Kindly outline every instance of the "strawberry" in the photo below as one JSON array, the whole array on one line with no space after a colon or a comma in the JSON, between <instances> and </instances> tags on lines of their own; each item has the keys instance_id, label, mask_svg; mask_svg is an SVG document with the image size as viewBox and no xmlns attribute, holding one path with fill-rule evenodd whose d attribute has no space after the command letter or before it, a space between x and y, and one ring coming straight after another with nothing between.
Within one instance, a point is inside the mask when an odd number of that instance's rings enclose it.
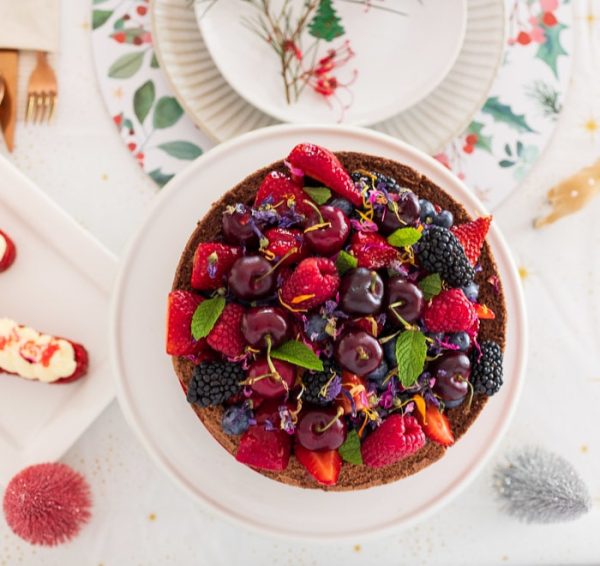
<instances>
[{"instance_id":1,"label":"strawberry","mask_svg":"<svg viewBox=\"0 0 600 566\"><path fill-rule=\"evenodd\" d=\"M392 261L399 260L401 256L399 251L388 243L380 234L372 232L355 232L352 237L350 246L351 252L357 259L359 267L365 267L369 269L378 269L389 266Z\"/></svg>"},{"instance_id":2,"label":"strawberry","mask_svg":"<svg viewBox=\"0 0 600 566\"><path fill-rule=\"evenodd\" d=\"M207 342L212 349L230 358L236 358L243 354L247 344L241 330L242 317L243 317L245 310L242 306L236 303L228 303L213 328L208 335Z\"/></svg>"},{"instance_id":3,"label":"strawberry","mask_svg":"<svg viewBox=\"0 0 600 566\"><path fill-rule=\"evenodd\" d=\"M449 289L442 292L433 298L430 303L426 306L423 317L427 329L431 332L456 332L469 330L473 325L477 317L473 304L469 301L461 289Z\"/></svg>"},{"instance_id":4,"label":"strawberry","mask_svg":"<svg viewBox=\"0 0 600 566\"><path fill-rule=\"evenodd\" d=\"M335 155L329 151L317 145L307 143L303 143L294 147L286 160L292 167L300 169L308 176L322 183L340 196L348 200L356 207L362 207L363 201L361 193L355 186L351 178Z\"/></svg>"},{"instance_id":5,"label":"strawberry","mask_svg":"<svg viewBox=\"0 0 600 566\"><path fill-rule=\"evenodd\" d=\"M0 230L0 243L4 240L5 246L4 252L0 259L0 273L7 270L13 263L16 257L16 248L14 244L10 238L6 234Z\"/></svg>"},{"instance_id":6,"label":"strawberry","mask_svg":"<svg viewBox=\"0 0 600 566\"><path fill-rule=\"evenodd\" d=\"M289 212L292 204L295 206L295 210L302 215L307 216L314 210L311 205L306 203L312 203L311 198L305 193L301 187L285 174L277 171L273 171L266 175L256 194L254 205L255 208L265 204L269 204L273 206L281 216Z\"/></svg>"},{"instance_id":7,"label":"strawberry","mask_svg":"<svg viewBox=\"0 0 600 566\"><path fill-rule=\"evenodd\" d=\"M335 296L340 284L340 278L334 263L330 259L319 257L313 257L302 260L296 269L283 284L280 295L280 301L285 307L294 312L306 311L324 303Z\"/></svg>"},{"instance_id":8,"label":"strawberry","mask_svg":"<svg viewBox=\"0 0 600 566\"><path fill-rule=\"evenodd\" d=\"M191 280L192 287L199 290L213 290L221 287L224 283L224 277L230 270L234 262L243 254L240 248L214 242L200 243L195 252L193 260L193 268Z\"/></svg>"},{"instance_id":9,"label":"strawberry","mask_svg":"<svg viewBox=\"0 0 600 566\"><path fill-rule=\"evenodd\" d=\"M447 416L440 412L438 408L432 405L428 405L426 410L425 419L422 416L418 415L418 419L426 436L435 442L446 447L452 445L455 441L453 433Z\"/></svg>"},{"instance_id":10,"label":"strawberry","mask_svg":"<svg viewBox=\"0 0 600 566\"><path fill-rule=\"evenodd\" d=\"M336 484L338 480L342 465L342 459L337 450L319 451L311 451L296 443L295 450L295 455L297 459L316 480L319 484L331 486Z\"/></svg>"},{"instance_id":11,"label":"strawberry","mask_svg":"<svg viewBox=\"0 0 600 566\"><path fill-rule=\"evenodd\" d=\"M264 233L269 242L268 246L261 251L269 261L278 262L288 254L287 258L281 262L280 266L285 266L299 261L306 256L306 252L301 231L293 229L275 228L270 228Z\"/></svg>"},{"instance_id":12,"label":"strawberry","mask_svg":"<svg viewBox=\"0 0 600 566\"><path fill-rule=\"evenodd\" d=\"M463 224L455 226L451 230L462 245L469 262L474 266L477 264L485 238L488 232L490 224L492 220L492 215L485 217L481 217L473 221Z\"/></svg>"},{"instance_id":13,"label":"strawberry","mask_svg":"<svg viewBox=\"0 0 600 566\"><path fill-rule=\"evenodd\" d=\"M342 390L336 399L337 404L343 408L345 415L350 414L355 414L369 406L365 384L365 381L360 377L348 371L343 371L342 376Z\"/></svg>"},{"instance_id":14,"label":"strawberry","mask_svg":"<svg viewBox=\"0 0 600 566\"><path fill-rule=\"evenodd\" d=\"M373 432L362 442L361 450L364 464L370 467L376 468L390 465L411 455L424 446L426 442L426 438L420 425L413 416L404 416L396 413L390 416Z\"/></svg>"},{"instance_id":15,"label":"strawberry","mask_svg":"<svg viewBox=\"0 0 600 566\"><path fill-rule=\"evenodd\" d=\"M236 455L236 459L240 462L253 467L265 470L276 471L282 471L286 469L288 464L291 450L291 437L283 431L279 430L267 431L263 426L255 425L249 428L242 436Z\"/></svg>"},{"instance_id":16,"label":"strawberry","mask_svg":"<svg viewBox=\"0 0 600 566\"><path fill-rule=\"evenodd\" d=\"M199 353L205 344L204 340L195 341L191 333L191 323L195 310L204 298L191 292L181 290L171 291L168 297L167 328L167 342L166 346L167 354L175 356L180 356L193 355Z\"/></svg>"}]
</instances>

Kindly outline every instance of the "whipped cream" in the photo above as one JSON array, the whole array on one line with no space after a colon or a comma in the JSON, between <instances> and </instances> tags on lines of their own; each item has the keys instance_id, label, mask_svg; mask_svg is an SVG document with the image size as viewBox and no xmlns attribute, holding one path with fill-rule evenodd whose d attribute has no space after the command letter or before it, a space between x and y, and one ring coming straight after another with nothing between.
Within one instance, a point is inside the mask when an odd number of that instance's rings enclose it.
<instances>
[{"instance_id":1,"label":"whipped cream","mask_svg":"<svg viewBox=\"0 0 600 566\"><path fill-rule=\"evenodd\" d=\"M0 318L0 370L10 373L14 373L24 378L50 383L72 375L75 371L77 365L74 348L69 341L40 333L30 327L20 325L8 318Z\"/></svg>"},{"instance_id":2,"label":"whipped cream","mask_svg":"<svg viewBox=\"0 0 600 566\"><path fill-rule=\"evenodd\" d=\"M5 257L3 256L7 253L8 246L7 242L4 236L0 232L0 261Z\"/></svg>"}]
</instances>

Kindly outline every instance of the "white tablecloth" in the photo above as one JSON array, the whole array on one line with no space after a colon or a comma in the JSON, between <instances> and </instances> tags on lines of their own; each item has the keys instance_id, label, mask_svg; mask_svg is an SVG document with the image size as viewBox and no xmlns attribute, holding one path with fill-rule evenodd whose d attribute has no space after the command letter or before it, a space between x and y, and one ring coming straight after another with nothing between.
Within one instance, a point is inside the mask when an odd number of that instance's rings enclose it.
<instances>
[{"instance_id":1,"label":"white tablecloth","mask_svg":"<svg viewBox=\"0 0 600 566\"><path fill-rule=\"evenodd\" d=\"M525 526L501 514L494 501L489 467L457 500L424 524L383 538L325 545L290 543L245 532L200 509L158 471L128 428L115 401L67 454L64 461L83 472L91 482L94 496L94 518L74 542L54 549L35 548L15 537L0 518L0 564L78 565L247 565L466 564L600 564L600 417L600 322L599 199L579 214L542 231L533 231L531 222L541 209L546 189L554 182L600 156L600 3L576 0L580 41L572 89L554 141L528 180L496 212L496 220L502 228L522 269L531 327L530 362L524 391L515 420L493 462L498 462L509 449L528 443L541 445L562 454L575 465L591 489L595 504L593 512L575 523L549 526ZM61 82L61 96L56 123L51 127L18 127L14 163L105 244L118 254L140 223L156 191L125 150L100 99L94 77L89 41L90 11L87 1L63 0L62 43L58 71ZM596 47L594 58L587 31ZM366 510L356 509L356 522Z\"/></svg>"}]
</instances>

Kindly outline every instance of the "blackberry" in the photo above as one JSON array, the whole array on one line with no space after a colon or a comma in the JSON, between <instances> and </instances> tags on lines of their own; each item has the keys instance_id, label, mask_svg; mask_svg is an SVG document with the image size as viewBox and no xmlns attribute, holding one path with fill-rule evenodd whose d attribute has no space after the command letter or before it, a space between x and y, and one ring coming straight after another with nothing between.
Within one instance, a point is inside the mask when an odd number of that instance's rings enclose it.
<instances>
[{"instance_id":1,"label":"blackberry","mask_svg":"<svg viewBox=\"0 0 600 566\"><path fill-rule=\"evenodd\" d=\"M401 188L396 180L381 173L375 171L375 175L377 179L376 184L383 183L385 187L388 192L399 193Z\"/></svg>"},{"instance_id":2,"label":"blackberry","mask_svg":"<svg viewBox=\"0 0 600 566\"><path fill-rule=\"evenodd\" d=\"M328 400L321 395L321 391L325 384L329 382L334 374L340 375L339 369L329 360L323 360L324 371L320 372L306 372L303 379L305 390L303 394L303 398L306 402L322 406L329 405L333 400Z\"/></svg>"},{"instance_id":3,"label":"blackberry","mask_svg":"<svg viewBox=\"0 0 600 566\"><path fill-rule=\"evenodd\" d=\"M473 386L475 393L483 394L490 396L498 392L503 382L503 355L498 343L491 341L483 341L480 346L481 350L481 358L475 349L471 355L472 372L471 370L470 382Z\"/></svg>"},{"instance_id":4,"label":"blackberry","mask_svg":"<svg viewBox=\"0 0 600 566\"><path fill-rule=\"evenodd\" d=\"M431 273L438 273L451 287L463 287L469 285L474 278L475 274L474 270L466 256L464 249L453 233L449 230L440 226L430 225L419 242L419 249L417 257L423 267Z\"/></svg>"},{"instance_id":5,"label":"blackberry","mask_svg":"<svg viewBox=\"0 0 600 566\"><path fill-rule=\"evenodd\" d=\"M204 362L194 367L192 377L188 385L187 399L189 403L195 404L201 407L206 407L215 405L219 405L240 391L241 387L240 383L245 377L243 368L240 363L222 362Z\"/></svg>"}]
</instances>

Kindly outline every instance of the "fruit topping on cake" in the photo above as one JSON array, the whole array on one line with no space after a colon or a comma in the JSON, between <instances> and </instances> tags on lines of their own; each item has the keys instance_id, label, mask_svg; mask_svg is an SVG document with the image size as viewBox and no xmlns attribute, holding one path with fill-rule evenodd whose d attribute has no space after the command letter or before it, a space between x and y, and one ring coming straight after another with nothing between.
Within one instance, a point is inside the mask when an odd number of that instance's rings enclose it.
<instances>
[{"instance_id":1,"label":"fruit topping on cake","mask_svg":"<svg viewBox=\"0 0 600 566\"><path fill-rule=\"evenodd\" d=\"M82 377L87 373L88 363L88 355L84 347L67 339L60 338L41 333L28 326L21 325L7 318L2 318L0 322L0 372L16 375L26 379L41 381L47 383L66 383L74 381Z\"/></svg>"},{"instance_id":2,"label":"fruit topping on cake","mask_svg":"<svg viewBox=\"0 0 600 566\"><path fill-rule=\"evenodd\" d=\"M0 230L0 273L5 271L10 268L13 263L16 257L16 248L13 242L6 233Z\"/></svg>"},{"instance_id":3,"label":"fruit topping on cake","mask_svg":"<svg viewBox=\"0 0 600 566\"><path fill-rule=\"evenodd\" d=\"M456 224L455 215L432 200L424 199L395 179L376 170L347 171L334 153L307 142L295 147L284 162L288 171L280 167L265 174L256 193L242 202L224 205L213 241L195 240L186 278L168 297L167 353L184 359L190 372L183 376L188 400L202 417L207 407L221 408L215 425L225 438L231 438L237 460L261 471L284 473L292 456L305 470L310 485L336 486L343 466L387 467L414 456L429 443L448 448L456 440L450 410L468 414L474 397L495 395L502 383L502 349L492 340L478 338L496 314L480 298L480 283L476 282L491 216Z\"/></svg>"}]
</instances>

